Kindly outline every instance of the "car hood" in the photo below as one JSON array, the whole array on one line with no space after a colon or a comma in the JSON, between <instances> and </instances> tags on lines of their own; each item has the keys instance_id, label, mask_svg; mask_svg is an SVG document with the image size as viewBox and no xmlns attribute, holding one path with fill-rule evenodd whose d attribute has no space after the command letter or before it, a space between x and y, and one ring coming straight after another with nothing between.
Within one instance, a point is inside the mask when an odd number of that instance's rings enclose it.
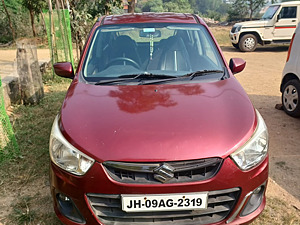
<instances>
[{"instance_id":1,"label":"car hood","mask_svg":"<svg viewBox=\"0 0 300 225\"><path fill-rule=\"evenodd\" d=\"M61 110L60 123L60 129L68 141L78 149L101 163L108 160L117 161L137 161L141 162L187 160L212 157L226 157L249 139L255 129L256 123L256 116L255 111L247 95L234 77L225 80L209 83L200 83L173 85L138 85L102 86L73 82L69 89Z\"/></svg>"},{"instance_id":2,"label":"car hood","mask_svg":"<svg viewBox=\"0 0 300 225\"><path fill-rule=\"evenodd\" d=\"M254 28L266 26L266 25L268 22L268 20L256 20L254 21L249 21L237 23L236 25L242 25L242 27L252 28L252 27Z\"/></svg>"}]
</instances>

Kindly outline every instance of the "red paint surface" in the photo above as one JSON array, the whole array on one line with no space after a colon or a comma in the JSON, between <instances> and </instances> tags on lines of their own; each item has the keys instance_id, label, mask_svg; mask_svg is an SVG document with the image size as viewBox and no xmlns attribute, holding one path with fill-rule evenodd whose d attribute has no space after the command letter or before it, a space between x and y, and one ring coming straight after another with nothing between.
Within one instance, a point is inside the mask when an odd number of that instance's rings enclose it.
<instances>
[{"instance_id":1,"label":"red paint surface","mask_svg":"<svg viewBox=\"0 0 300 225\"><path fill-rule=\"evenodd\" d=\"M295 26L288 26L284 27L275 27L275 29L287 29L291 28L295 29L297 27Z\"/></svg>"},{"instance_id":2,"label":"red paint surface","mask_svg":"<svg viewBox=\"0 0 300 225\"><path fill-rule=\"evenodd\" d=\"M69 90L61 112L61 125L63 133L70 143L83 152L101 162L106 160L125 161L144 161L185 160L218 156L224 157L231 153L247 140L252 134L256 125L254 109L249 99L234 77L226 80L209 83L186 84L176 85L100 86L74 82Z\"/></svg>"},{"instance_id":3,"label":"red paint surface","mask_svg":"<svg viewBox=\"0 0 300 225\"><path fill-rule=\"evenodd\" d=\"M52 187L51 192L52 190L53 197L55 189L68 194L72 199L75 204L86 220L88 225L95 225L102 224L97 221L85 198L86 193L120 194L162 194L173 193L196 192L200 192L212 190L217 190L238 187L242 189L241 195L236 205L233 210L227 218L213 225L225 225L227 220L237 209L246 195L265 182L268 177L268 157L258 166L254 169L247 172L243 172L239 169L237 167L229 157L224 162L222 167L216 176L209 180L198 182L175 184L147 185L141 185L118 183L109 178L101 165L96 162L84 177L76 177L62 171L53 164L51 166L50 176ZM238 225L247 224L259 215L265 207L266 202L265 197L259 208L249 215L244 217L237 217L231 224ZM77 224L65 218L58 210L56 200L54 197L54 208L59 218L67 225L77 225Z\"/></svg>"},{"instance_id":4,"label":"red paint surface","mask_svg":"<svg viewBox=\"0 0 300 225\"><path fill-rule=\"evenodd\" d=\"M107 16L104 18L103 25L121 24L132 23L165 23L163 22L172 23L196 23L198 22L194 19L196 18L190 14L186 14L162 13L158 14L154 13L143 13L139 14L133 14L115 15Z\"/></svg>"}]
</instances>

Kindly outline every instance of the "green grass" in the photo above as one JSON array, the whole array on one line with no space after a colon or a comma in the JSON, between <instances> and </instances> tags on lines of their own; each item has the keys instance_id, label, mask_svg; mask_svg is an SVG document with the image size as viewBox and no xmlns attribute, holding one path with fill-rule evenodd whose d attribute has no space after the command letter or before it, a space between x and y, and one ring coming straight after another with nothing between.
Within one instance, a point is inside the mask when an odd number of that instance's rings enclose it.
<instances>
[{"instance_id":1,"label":"green grass","mask_svg":"<svg viewBox=\"0 0 300 225\"><path fill-rule=\"evenodd\" d=\"M70 80L56 77L52 80L52 73L48 73L43 79L45 84L45 95L39 105L26 106L22 105L14 106L12 114L10 116L13 123L13 127L20 150L21 156L5 162L0 165L0 175L1 179L0 192L0 198L11 196L17 200L12 203L8 218L4 221L8 224L44 224L37 221L49 221L50 218L57 222L48 224L58 224L53 211L49 187L43 184L48 183L49 165L49 161L48 144L52 123L61 106L70 82ZM40 198L45 199L42 202ZM41 186L45 187L42 190Z\"/></svg>"}]
</instances>

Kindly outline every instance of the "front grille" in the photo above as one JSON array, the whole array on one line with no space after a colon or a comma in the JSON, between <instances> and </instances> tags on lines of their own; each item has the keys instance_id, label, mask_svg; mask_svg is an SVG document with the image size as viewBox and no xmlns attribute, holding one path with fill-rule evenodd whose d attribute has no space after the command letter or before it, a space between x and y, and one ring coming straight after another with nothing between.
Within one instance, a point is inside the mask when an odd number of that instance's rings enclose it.
<instances>
[{"instance_id":1,"label":"front grille","mask_svg":"<svg viewBox=\"0 0 300 225\"><path fill-rule=\"evenodd\" d=\"M208 205L207 209L201 210L174 211L156 212L132 212L128 213L122 210L121 201L121 195L95 194L87 194L88 202L94 213L101 223L108 225L135 224L141 223L144 224L154 224L167 225L175 223L181 225L207 224L220 222L226 218L232 210L238 200L240 193L240 188L234 188L230 189L214 191L210 191L208 197Z\"/></svg>"},{"instance_id":2,"label":"front grille","mask_svg":"<svg viewBox=\"0 0 300 225\"><path fill-rule=\"evenodd\" d=\"M222 158L208 158L206 159L195 160L187 161L165 162L157 163L139 163L117 162L108 161L103 163L104 167L110 176L115 180L122 183L149 184L170 183L182 183L200 181L206 180L211 178L216 175L220 168L222 163Z\"/></svg>"}]
</instances>

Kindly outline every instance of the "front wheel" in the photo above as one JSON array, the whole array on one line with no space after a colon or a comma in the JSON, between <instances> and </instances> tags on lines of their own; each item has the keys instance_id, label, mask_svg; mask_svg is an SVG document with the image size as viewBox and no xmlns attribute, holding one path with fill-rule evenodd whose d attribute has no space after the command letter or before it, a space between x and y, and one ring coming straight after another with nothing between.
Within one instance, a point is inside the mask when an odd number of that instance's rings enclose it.
<instances>
[{"instance_id":1,"label":"front wheel","mask_svg":"<svg viewBox=\"0 0 300 225\"><path fill-rule=\"evenodd\" d=\"M244 52L251 52L255 50L257 46L257 39L255 35L251 34L247 34L243 36L242 37L239 42L239 49Z\"/></svg>"},{"instance_id":2,"label":"front wheel","mask_svg":"<svg viewBox=\"0 0 300 225\"><path fill-rule=\"evenodd\" d=\"M289 115L293 117L300 117L300 101L299 103L300 97L300 83L298 80L294 79L289 81L284 85L282 95L282 103L284 111Z\"/></svg>"}]
</instances>

